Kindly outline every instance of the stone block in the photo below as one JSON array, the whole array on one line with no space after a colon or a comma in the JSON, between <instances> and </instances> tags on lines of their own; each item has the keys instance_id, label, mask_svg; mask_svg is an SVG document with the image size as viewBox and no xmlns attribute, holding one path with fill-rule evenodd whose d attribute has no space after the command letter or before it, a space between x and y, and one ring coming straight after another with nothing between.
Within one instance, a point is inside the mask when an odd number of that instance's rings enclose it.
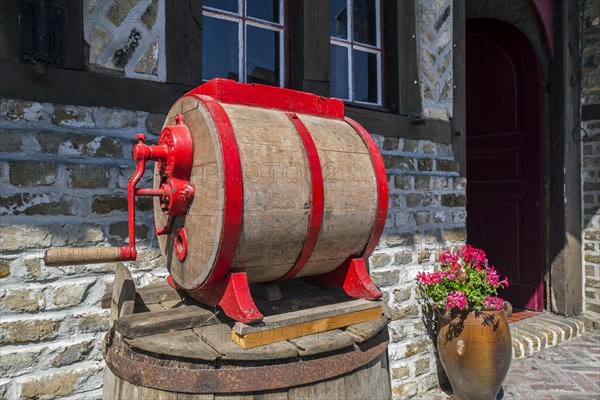
<instances>
[{"instance_id":1,"label":"stone block","mask_svg":"<svg viewBox=\"0 0 600 400\"><path fill-rule=\"evenodd\" d=\"M124 21L130 12L139 4L139 0L115 0L111 6L106 13L106 17L118 28Z\"/></svg>"},{"instance_id":2,"label":"stone block","mask_svg":"<svg viewBox=\"0 0 600 400\"><path fill-rule=\"evenodd\" d=\"M89 60L90 64L96 64L99 56L103 54L107 47L112 41L113 37L111 33L108 30L101 26L96 24L92 28L90 35L90 39L88 42L90 47L89 54Z\"/></svg>"},{"instance_id":3,"label":"stone block","mask_svg":"<svg viewBox=\"0 0 600 400\"><path fill-rule=\"evenodd\" d=\"M409 300L411 296L412 291L412 287L404 287L402 288L394 289L393 294L394 302L399 303Z\"/></svg>"},{"instance_id":4,"label":"stone block","mask_svg":"<svg viewBox=\"0 0 600 400\"><path fill-rule=\"evenodd\" d=\"M460 168L460 164L458 162L449 160L437 160L436 165L436 170L438 171L451 172L459 172Z\"/></svg>"},{"instance_id":5,"label":"stone block","mask_svg":"<svg viewBox=\"0 0 600 400\"><path fill-rule=\"evenodd\" d=\"M78 164L76 165L69 165L67 168L69 175L69 186L72 188L86 189L95 188L107 188L109 175L107 166L101 165L96 165Z\"/></svg>"},{"instance_id":6,"label":"stone block","mask_svg":"<svg viewBox=\"0 0 600 400\"><path fill-rule=\"evenodd\" d=\"M135 67L134 72L150 75L157 75L157 68L159 61L159 44L160 43L156 42L151 43L146 51Z\"/></svg>"},{"instance_id":7,"label":"stone block","mask_svg":"<svg viewBox=\"0 0 600 400\"><path fill-rule=\"evenodd\" d=\"M142 38L142 33L136 28L132 28L128 37L116 50L113 54L106 66L115 69L119 70L123 70L130 60L139 45Z\"/></svg>"},{"instance_id":8,"label":"stone block","mask_svg":"<svg viewBox=\"0 0 600 400\"><path fill-rule=\"evenodd\" d=\"M85 243L90 244L102 242L104 239L104 234L101 226L94 224L67 224L63 225L52 226L52 231L55 235L56 245L60 246Z\"/></svg>"},{"instance_id":9,"label":"stone block","mask_svg":"<svg viewBox=\"0 0 600 400\"><path fill-rule=\"evenodd\" d=\"M407 157L401 156L397 156L387 155L383 157L384 164L386 169L392 169L411 170L415 170L414 159Z\"/></svg>"},{"instance_id":10,"label":"stone block","mask_svg":"<svg viewBox=\"0 0 600 400\"><path fill-rule=\"evenodd\" d=\"M111 129L116 129L135 128L138 124L138 114L134 111L107 108L103 107L94 109L94 119L98 128ZM132 139L136 138L132 133Z\"/></svg>"},{"instance_id":11,"label":"stone block","mask_svg":"<svg viewBox=\"0 0 600 400\"><path fill-rule=\"evenodd\" d=\"M416 382L406 382L404 383L394 383L392 389L393 399L407 399L412 397L417 394L417 386Z\"/></svg>"},{"instance_id":12,"label":"stone block","mask_svg":"<svg viewBox=\"0 0 600 400\"><path fill-rule=\"evenodd\" d=\"M423 154L434 155L436 151L436 147L433 142L424 140L425 141L421 141L421 146Z\"/></svg>"},{"instance_id":13,"label":"stone block","mask_svg":"<svg viewBox=\"0 0 600 400\"><path fill-rule=\"evenodd\" d=\"M69 308L81 304L85 298L90 287L95 282L84 282L86 283L67 284L63 286L55 287L52 291L52 300L55 308Z\"/></svg>"},{"instance_id":14,"label":"stone block","mask_svg":"<svg viewBox=\"0 0 600 400\"><path fill-rule=\"evenodd\" d=\"M371 272L371 277L374 283L379 287L386 287L396 285L399 281L399 270L390 270L388 271L375 271Z\"/></svg>"},{"instance_id":15,"label":"stone block","mask_svg":"<svg viewBox=\"0 0 600 400\"><path fill-rule=\"evenodd\" d=\"M466 230L463 226L463 228L445 229L443 231L444 238L446 242L465 242L467 237Z\"/></svg>"},{"instance_id":16,"label":"stone block","mask_svg":"<svg viewBox=\"0 0 600 400\"><path fill-rule=\"evenodd\" d=\"M418 141L410 139L403 139L402 146L402 150L405 152L416 152L418 149Z\"/></svg>"},{"instance_id":17,"label":"stone block","mask_svg":"<svg viewBox=\"0 0 600 400\"><path fill-rule=\"evenodd\" d=\"M57 166L53 163L32 161L15 161L9 163L9 181L13 186L20 187L43 186L49 186L57 182L58 176Z\"/></svg>"},{"instance_id":18,"label":"stone block","mask_svg":"<svg viewBox=\"0 0 600 400\"><path fill-rule=\"evenodd\" d=\"M43 291L39 289L26 288L24 289L11 289L6 291L0 301L0 305L13 311L34 313L32 312L38 312L44 309L45 303Z\"/></svg>"},{"instance_id":19,"label":"stone block","mask_svg":"<svg viewBox=\"0 0 600 400\"><path fill-rule=\"evenodd\" d=\"M10 226L0 226L0 252L9 252L22 251L26 249L50 247L52 240L52 236L47 227L39 226L12 225Z\"/></svg>"},{"instance_id":20,"label":"stone block","mask_svg":"<svg viewBox=\"0 0 600 400\"><path fill-rule=\"evenodd\" d=\"M23 145L23 141L22 138L23 134L19 132L15 132L4 130L6 129L0 129L0 143L2 144L0 147L0 152L17 152L21 150Z\"/></svg>"},{"instance_id":21,"label":"stone block","mask_svg":"<svg viewBox=\"0 0 600 400\"><path fill-rule=\"evenodd\" d=\"M51 359L50 364L53 367L60 367L76 363L85 360L86 358L91 352L95 343L91 340L81 342L71 345L65 347L60 351Z\"/></svg>"},{"instance_id":22,"label":"stone block","mask_svg":"<svg viewBox=\"0 0 600 400\"><path fill-rule=\"evenodd\" d=\"M128 238L128 221L121 221L110 224L109 229L109 233L110 237L117 240L122 241ZM143 224L136 224L136 238L141 239L147 239L149 229L147 225Z\"/></svg>"},{"instance_id":23,"label":"stone block","mask_svg":"<svg viewBox=\"0 0 600 400\"><path fill-rule=\"evenodd\" d=\"M415 179L414 184L414 188L417 190L430 190L431 186L431 177L427 176L416 176ZM422 160L419 160L420 164ZM419 169L421 169L420 166Z\"/></svg>"},{"instance_id":24,"label":"stone block","mask_svg":"<svg viewBox=\"0 0 600 400\"><path fill-rule=\"evenodd\" d=\"M396 189L407 190L411 190L413 187L413 181L414 177L407 175L397 175L399 176L395 176L394 183L395 181L395 187Z\"/></svg>"},{"instance_id":25,"label":"stone block","mask_svg":"<svg viewBox=\"0 0 600 400\"><path fill-rule=\"evenodd\" d=\"M422 206L422 202L425 197L423 194L415 193L411 193L406 196L406 206L409 208L417 208Z\"/></svg>"},{"instance_id":26,"label":"stone block","mask_svg":"<svg viewBox=\"0 0 600 400\"><path fill-rule=\"evenodd\" d=\"M385 138L384 136L383 147L382 145L383 150L393 151L398 149L399 143L399 138L386 136Z\"/></svg>"},{"instance_id":27,"label":"stone block","mask_svg":"<svg viewBox=\"0 0 600 400\"><path fill-rule=\"evenodd\" d=\"M466 195L462 194L443 194L441 197L441 205L445 207L465 207L466 205Z\"/></svg>"},{"instance_id":28,"label":"stone block","mask_svg":"<svg viewBox=\"0 0 600 400\"><path fill-rule=\"evenodd\" d=\"M92 211L98 214L107 214L113 211L127 211L128 207L128 202L127 197L123 197L114 195L97 195L99 196L94 196L92 204Z\"/></svg>"},{"instance_id":29,"label":"stone block","mask_svg":"<svg viewBox=\"0 0 600 400\"><path fill-rule=\"evenodd\" d=\"M157 11L158 7L157 0L153 0L152 2L146 9L142 15L140 19L143 24L150 30L151 30L154 25L156 21L157 15Z\"/></svg>"},{"instance_id":30,"label":"stone block","mask_svg":"<svg viewBox=\"0 0 600 400\"><path fill-rule=\"evenodd\" d=\"M3 120L33 122L40 122L49 118L49 113L45 106L39 103L18 100L6 99L0 99L0 118Z\"/></svg>"},{"instance_id":31,"label":"stone block","mask_svg":"<svg viewBox=\"0 0 600 400\"><path fill-rule=\"evenodd\" d=\"M20 349L17 351L9 352L3 351L0 360L0 374L4 377L9 377L21 374L36 367L39 356L39 352L35 351L27 351L27 349Z\"/></svg>"},{"instance_id":32,"label":"stone block","mask_svg":"<svg viewBox=\"0 0 600 400\"><path fill-rule=\"evenodd\" d=\"M407 246L414 244L413 234L409 232L404 233L394 233L386 235L385 239L385 243L387 247Z\"/></svg>"},{"instance_id":33,"label":"stone block","mask_svg":"<svg viewBox=\"0 0 600 400\"><path fill-rule=\"evenodd\" d=\"M395 380L400 380L409 376L410 374L410 370L407 366L403 365L405 366L393 367L392 368L392 379Z\"/></svg>"},{"instance_id":34,"label":"stone block","mask_svg":"<svg viewBox=\"0 0 600 400\"><path fill-rule=\"evenodd\" d=\"M428 211L416 211L414 215L416 226L421 226L425 225L430 222L431 216L430 212Z\"/></svg>"},{"instance_id":35,"label":"stone block","mask_svg":"<svg viewBox=\"0 0 600 400\"><path fill-rule=\"evenodd\" d=\"M67 371L57 373L53 373L36 377L32 379L25 380L22 384L22 388L21 397L42 400L60 398L68 396L76 392L80 381L85 379L89 375L89 371L79 369L75 370Z\"/></svg>"},{"instance_id":36,"label":"stone block","mask_svg":"<svg viewBox=\"0 0 600 400\"><path fill-rule=\"evenodd\" d=\"M414 362L415 368L415 376L419 376L429 372L430 368L430 362L429 358L420 358Z\"/></svg>"},{"instance_id":37,"label":"stone block","mask_svg":"<svg viewBox=\"0 0 600 400\"><path fill-rule=\"evenodd\" d=\"M88 107L67 105L56 105L54 111L52 118L52 122L54 125L77 128L91 128L95 127L92 114L92 109Z\"/></svg>"},{"instance_id":38,"label":"stone block","mask_svg":"<svg viewBox=\"0 0 600 400\"><path fill-rule=\"evenodd\" d=\"M404 320L408 318L413 318L419 316L419 309L417 305L413 304L409 305L394 305L392 308L392 320L396 321L397 320Z\"/></svg>"},{"instance_id":39,"label":"stone block","mask_svg":"<svg viewBox=\"0 0 600 400\"><path fill-rule=\"evenodd\" d=\"M0 278L5 278L11 275L10 261L6 259L0 259Z\"/></svg>"},{"instance_id":40,"label":"stone block","mask_svg":"<svg viewBox=\"0 0 600 400\"><path fill-rule=\"evenodd\" d=\"M45 341L53 339L58 335L58 331L61 325L61 321L49 319L30 319L28 320L21 320L6 322L0 322L0 344L3 345Z\"/></svg>"},{"instance_id":41,"label":"stone block","mask_svg":"<svg viewBox=\"0 0 600 400\"><path fill-rule=\"evenodd\" d=\"M394 254L394 263L397 264L404 265L412 263L413 257L413 253L409 251L402 251Z\"/></svg>"},{"instance_id":42,"label":"stone block","mask_svg":"<svg viewBox=\"0 0 600 400\"><path fill-rule=\"evenodd\" d=\"M381 268L386 266L390 263L391 259L390 255L385 253L374 253L369 259L369 265L373 268Z\"/></svg>"},{"instance_id":43,"label":"stone block","mask_svg":"<svg viewBox=\"0 0 600 400\"><path fill-rule=\"evenodd\" d=\"M84 333L94 333L103 332L108 330L108 324L109 320L108 315L108 311L104 312L94 313L80 315L78 318L78 331Z\"/></svg>"}]
</instances>

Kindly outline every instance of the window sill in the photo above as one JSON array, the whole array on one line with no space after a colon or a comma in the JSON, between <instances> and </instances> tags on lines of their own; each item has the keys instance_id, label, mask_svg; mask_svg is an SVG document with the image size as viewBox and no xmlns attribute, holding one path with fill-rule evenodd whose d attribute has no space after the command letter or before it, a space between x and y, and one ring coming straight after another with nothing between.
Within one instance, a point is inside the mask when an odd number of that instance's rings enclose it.
<instances>
[{"instance_id":1,"label":"window sill","mask_svg":"<svg viewBox=\"0 0 600 400\"><path fill-rule=\"evenodd\" d=\"M392 113L385 107L374 107L347 103L345 107L345 114L349 117L355 120L365 127L371 134L420 140L429 140L442 143L452 143L452 123L448 121L431 120Z\"/></svg>"}]
</instances>

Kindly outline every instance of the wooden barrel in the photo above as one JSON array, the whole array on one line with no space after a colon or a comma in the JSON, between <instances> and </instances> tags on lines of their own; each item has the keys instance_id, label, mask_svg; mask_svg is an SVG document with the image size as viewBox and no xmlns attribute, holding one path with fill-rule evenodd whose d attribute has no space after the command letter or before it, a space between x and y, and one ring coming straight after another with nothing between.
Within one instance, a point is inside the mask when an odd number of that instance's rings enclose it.
<instances>
[{"instance_id":1,"label":"wooden barrel","mask_svg":"<svg viewBox=\"0 0 600 400\"><path fill-rule=\"evenodd\" d=\"M112 295L111 328L104 341L103 352L106 363L103 398L107 400L132 399L251 399L390 399L391 393L387 354L388 335L386 314L371 320L299 337L289 334L287 339L251 348L241 348L232 339L232 327L238 325L215 311L197 304L166 285L161 283L135 291L128 271L123 267L117 270L116 285ZM263 301L260 305L268 314L288 316L293 310L307 316L327 304L334 309L345 309L340 299L345 296L342 292L308 287L297 282L289 282L285 298L272 302ZM288 325L290 333L299 326Z\"/></svg>"},{"instance_id":2,"label":"wooden barrel","mask_svg":"<svg viewBox=\"0 0 600 400\"><path fill-rule=\"evenodd\" d=\"M182 262L173 253L173 235L158 237L172 277L181 288L188 290L212 286L220 281L228 271L246 271L249 282L260 282L322 274L334 270L351 257L368 257L377 243L384 226L387 209L387 180L381 156L369 134L356 122L343 117L343 105L341 101L283 89L240 84L225 80L214 80L185 95L175 103L168 114L165 125L174 125L176 114L181 114L193 137L194 156L191 182L195 187L195 197L187 215L176 219L174 232L184 225L188 244L187 258ZM156 198L154 210L157 227L165 226L167 219ZM159 174L155 172L155 187L159 186ZM281 96L281 101L273 100L273 96Z\"/></svg>"}]
</instances>

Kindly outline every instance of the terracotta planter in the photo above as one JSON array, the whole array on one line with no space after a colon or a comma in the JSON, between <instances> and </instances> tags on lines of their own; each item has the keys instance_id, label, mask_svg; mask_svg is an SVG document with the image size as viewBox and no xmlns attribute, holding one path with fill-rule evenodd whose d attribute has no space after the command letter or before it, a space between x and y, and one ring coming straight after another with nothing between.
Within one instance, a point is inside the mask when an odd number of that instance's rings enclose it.
<instances>
[{"instance_id":1,"label":"terracotta planter","mask_svg":"<svg viewBox=\"0 0 600 400\"><path fill-rule=\"evenodd\" d=\"M504 310L478 311L465 311L453 310L453 312L438 316L439 325L437 343L440 358L453 389L452 399L477 400L494 400L508 371L512 357L512 347L511 336L506 315Z\"/></svg>"}]
</instances>

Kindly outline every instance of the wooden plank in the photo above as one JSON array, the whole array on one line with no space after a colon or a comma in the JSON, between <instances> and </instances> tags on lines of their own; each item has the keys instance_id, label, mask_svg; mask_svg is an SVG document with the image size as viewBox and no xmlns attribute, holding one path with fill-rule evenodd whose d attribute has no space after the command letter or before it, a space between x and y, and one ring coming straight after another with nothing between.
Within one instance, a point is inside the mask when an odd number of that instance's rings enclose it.
<instances>
[{"instance_id":1,"label":"wooden plank","mask_svg":"<svg viewBox=\"0 0 600 400\"><path fill-rule=\"evenodd\" d=\"M274 315L267 315L260 324L249 325L238 322L234 325L234 330L240 335L263 332L276 328L287 327L301 323L319 320L329 317L333 317L348 314L354 312L368 310L375 310L381 314L381 301L370 301L362 299L357 299L342 303L332 304L301 310Z\"/></svg>"},{"instance_id":2,"label":"wooden plank","mask_svg":"<svg viewBox=\"0 0 600 400\"><path fill-rule=\"evenodd\" d=\"M348 394L345 389L344 382L344 377L338 378L290 389L288 396L289 400L321 399L346 399ZM366 398L373 398L372 395ZM366 381L365 385L369 385Z\"/></svg>"},{"instance_id":3,"label":"wooden plank","mask_svg":"<svg viewBox=\"0 0 600 400\"><path fill-rule=\"evenodd\" d=\"M0 87L0 97L51 103L90 106L99 106L114 107L159 113L164 113L183 94L194 87L172 84L118 77L87 71L47 67L44 81L36 79L33 70L33 65L4 61L0 61L0 79L3 83Z\"/></svg>"},{"instance_id":4,"label":"wooden plank","mask_svg":"<svg viewBox=\"0 0 600 400\"><path fill-rule=\"evenodd\" d=\"M305 356L314 354L330 352L353 346L354 345L354 341L351 336L338 329L334 329L326 332L322 332L297 338L291 339L288 341L297 347L300 355Z\"/></svg>"},{"instance_id":5,"label":"wooden plank","mask_svg":"<svg viewBox=\"0 0 600 400\"><path fill-rule=\"evenodd\" d=\"M345 110L345 114L358 122L366 128L370 133L381 132L387 136L407 138L417 140L429 140L438 142L452 144L452 124L446 121L417 119L406 116L394 114L388 112L369 109L351 105L346 105Z\"/></svg>"},{"instance_id":6,"label":"wooden plank","mask_svg":"<svg viewBox=\"0 0 600 400\"><path fill-rule=\"evenodd\" d=\"M108 366L105 366L104 371L103 387L102 396L104 400L112 399L116 398L118 382L116 376L112 372Z\"/></svg>"},{"instance_id":7,"label":"wooden plank","mask_svg":"<svg viewBox=\"0 0 600 400\"><path fill-rule=\"evenodd\" d=\"M243 349L231 340L232 331L230 326L223 324L215 324L217 325L203 326L192 330L197 334L207 343L227 360L242 360L255 361L279 359L292 358L297 356L298 352L296 347L290 343L286 342L272 343L259 348Z\"/></svg>"},{"instance_id":8,"label":"wooden plank","mask_svg":"<svg viewBox=\"0 0 600 400\"><path fill-rule=\"evenodd\" d=\"M290 325L268 328L270 329L241 335L234 330L232 332L232 339L240 346L246 349L253 348L267 344L281 342L281 341L326 331L381 317L381 306L378 307L365 310L350 312L345 314L332 316L300 323Z\"/></svg>"},{"instance_id":9,"label":"wooden plank","mask_svg":"<svg viewBox=\"0 0 600 400\"><path fill-rule=\"evenodd\" d=\"M160 307L161 311L149 313L135 314L118 319L115 323L116 329L123 336L129 338L134 338L157 334L175 330L182 330L200 326L204 324L211 324L219 322L212 312L194 305L167 310L157 305L150 305Z\"/></svg>"},{"instance_id":10,"label":"wooden plank","mask_svg":"<svg viewBox=\"0 0 600 400\"><path fill-rule=\"evenodd\" d=\"M391 28L384 30L385 49L392 48L397 55L397 63L392 64L393 57L387 65L389 69L386 78L390 85L396 84L398 95L398 113L405 115L420 116L422 112L421 107L421 96L419 84L416 24L416 11L415 0L404 0L400 2L387 2L384 14L384 27L386 23ZM395 80L393 76L396 72L399 79ZM383 131L387 136L387 131ZM393 37L395 33L397 37Z\"/></svg>"},{"instance_id":11,"label":"wooden plank","mask_svg":"<svg viewBox=\"0 0 600 400\"><path fill-rule=\"evenodd\" d=\"M176 400L178 395L174 392L170 392L157 389L138 386L137 389L137 399L144 400L142 399L165 400Z\"/></svg>"},{"instance_id":12,"label":"wooden plank","mask_svg":"<svg viewBox=\"0 0 600 400\"><path fill-rule=\"evenodd\" d=\"M120 262L115 265L115 276L113 285L111 315L110 321L112 322L123 316L133 314L134 310L136 288L130 272L126 266Z\"/></svg>"},{"instance_id":13,"label":"wooden plank","mask_svg":"<svg viewBox=\"0 0 600 400\"><path fill-rule=\"evenodd\" d=\"M453 105L452 128L453 133L452 142L455 160L459 162L461 176L466 176L466 90L465 27L465 0L454 0L452 9L453 13L453 80L454 84L453 93Z\"/></svg>"},{"instance_id":14,"label":"wooden plank","mask_svg":"<svg viewBox=\"0 0 600 400\"><path fill-rule=\"evenodd\" d=\"M136 301L141 302L145 304L150 304L168 301L181 300L181 294L175 289L170 286L166 281L158 282L138 289L136 299Z\"/></svg>"},{"instance_id":15,"label":"wooden plank","mask_svg":"<svg viewBox=\"0 0 600 400\"><path fill-rule=\"evenodd\" d=\"M177 393L177 400L213 400L215 395L211 394L201 394L181 393Z\"/></svg>"},{"instance_id":16,"label":"wooden plank","mask_svg":"<svg viewBox=\"0 0 600 400\"><path fill-rule=\"evenodd\" d=\"M380 318L348 326L345 332L354 339L357 343L361 343L371 338L381 331L387 327L387 323L388 319L384 316L380 317Z\"/></svg>"},{"instance_id":17,"label":"wooden plank","mask_svg":"<svg viewBox=\"0 0 600 400\"><path fill-rule=\"evenodd\" d=\"M202 0L189 1L184 4L179 0L165 0L165 24L167 72L167 81L177 83L196 86L202 83L201 73L202 69Z\"/></svg>"},{"instance_id":18,"label":"wooden plank","mask_svg":"<svg viewBox=\"0 0 600 400\"><path fill-rule=\"evenodd\" d=\"M126 338L122 339L130 345L139 349L157 354L213 361L217 359L218 355L215 351L191 330L187 329L188 330L174 331L148 336L130 339Z\"/></svg>"},{"instance_id":19,"label":"wooden plank","mask_svg":"<svg viewBox=\"0 0 600 400\"><path fill-rule=\"evenodd\" d=\"M329 5L327 1L299 0L288 2L289 14L294 18L289 18L290 50L289 62L290 80L291 89L306 91L324 96L330 96L329 85L330 80L329 75L330 40L329 35Z\"/></svg>"},{"instance_id":20,"label":"wooden plank","mask_svg":"<svg viewBox=\"0 0 600 400\"><path fill-rule=\"evenodd\" d=\"M387 368L387 352L385 352L377 358L361 368L343 377L345 390L348 399L354 399L359 400L371 398L386 399L391 398L391 389L390 385L389 372Z\"/></svg>"}]
</instances>

